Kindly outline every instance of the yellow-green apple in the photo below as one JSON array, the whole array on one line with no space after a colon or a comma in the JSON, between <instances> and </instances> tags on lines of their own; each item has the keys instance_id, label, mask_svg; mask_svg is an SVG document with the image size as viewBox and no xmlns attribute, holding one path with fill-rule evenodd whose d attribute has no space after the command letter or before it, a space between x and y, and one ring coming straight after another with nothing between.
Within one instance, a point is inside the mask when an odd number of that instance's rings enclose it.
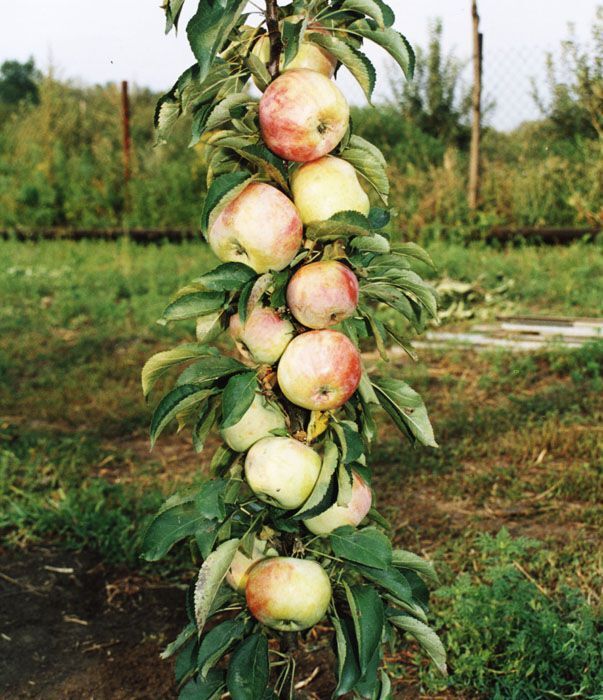
<instances>
[{"instance_id":1,"label":"yellow-green apple","mask_svg":"<svg viewBox=\"0 0 603 700\"><path fill-rule=\"evenodd\" d=\"M306 69L297 69L284 72L268 86L260 101L259 108L261 133L266 145L277 155L286 160L301 162L312 161L325 155L334 149L340 142L346 133L349 122L349 106L344 96L335 83L324 75L315 71Z\"/></svg>"},{"instance_id":2,"label":"yellow-green apple","mask_svg":"<svg viewBox=\"0 0 603 700\"><path fill-rule=\"evenodd\" d=\"M360 353L350 339L342 333L332 330L315 330L297 336L287 347L278 365L277 376L280 389L291 402L306 409L324 411L340 407L353 395L359 384L362 371Z\"/></svg>"},{"instance_id":3,"label":"yellow-green apple","mask_svg":"<svg viewBox=\"0 0 603 700\"><path fill-rule=\"evenodd\" d=\"M356 527L366 516L371 508L372 500L372 492L370 486L359 476L357 472L353 472L353 478L351 498L347 506L343 507L335 504L319 515L303 521L307 528L316 535L327 535L339 527L350 525Z\"/></svg>"},{"instance_id":4,"label":"yellow-green apple","mask_svg":"<svg viewBox=\"0 0 603 700\"><path fill-rule=\"evenodd\" d=\"M280 71L284 72L297 69L307 69L316 71L330 78L333 76L337 63L337 59L331 54L321 47L308 41L302 40L297 53L293 59L284 68L284 55L281 53L280 64ZM270 57L270 41L269 36L265 34L258 39L254 45L252 53L264 63L268 64ZM326 32L320 29L315 26L311 26L311 31L325 34Z\"/></svg>"},{"instance_id":5,"label":"yellow-green apple","mask_svg":"<svg viewBox=\"0 0 603 700\"><path fill-rule=\"evenodd\" d=\"M303 265L292 277L287 288L287 303L295 319L305 326L312 329L324 329L354 315L358 303L359 291L358 279L349 267L335 260L326 260Z\"/></svg>"},{"instance_id":6,"label":"yellow-green apple","mask_svg":"<svg viewBox=\"0 0 603 700\"><path fill-rule=\"evenodd\" d=\"M282 557L275 557L262 560L253 566L249 572L246 587L246 599L249 610L256 619L268 627L281 631L298 631L310 628L316 624L324 617L332 597L332 590L329 578L320 564L314 560Z\"/></svg>"},{"instance_id":7,"label":"yellow-green apple","mask_svg":"<svg viewBox=\"0 0 603 700\"><path fill-rule=\"evenodd\" d=\"M300 166L292 175L291 184L294 201L304 224L327 220L337 213L344 211L355 211L367 216L370 210L369 197L360 184L356 170L348 161L332 156L326 156Z\"/></svg>"},{"instance_id":8,"label":"yellow-green apple","mask_svg":"<svg viewBox=\"0 0 603 700\"><path fill-rule=\"evenodd\" d=\"M278 556L278 552L273 548L270 547L267 541L254 538L252 552L250 557L245 554L240 550L237 550L227 573L226 578L227 583L235 590L242 592L245 590L246 585L250 568L256 563L268 557Z\"/></svg>"},{"instance_id":9,"label":"yellow-green apple","mask_svg":"<svg viewBox=\"0 0 603 700\"><path fill-rule=\"evenodd\" d=\"M216 256L223 262L240 262L249 266L259 273L264 273L270 270L282 270L289 264L298 251L302 241L302 224L299 214L292 201L276 188L265 183L252 182L223 209L209 228L208 241Z\"/></svg>"},{"instance_id":10,"label":"yellow-green apple","mask_svg":"<svg viewBox=\"0 0 603 700\"><path fill-rule=\"evenodd\" d=\"M245 477L250 488L260 500L286 510L297 508L305 502L315 486L321 467L321 458L318 453L308 446L290 437L273 437L265 438L255 443L248 452L245 461Z\"/></svg>"},{"instance_id":11,"label":"yellow-green apple","mask_svg":"<svg viewBox=\"0 0 603 700\"><path fill-rule=\"evenodd\" d=\"M273 430L285 429L286 425L284 416L277 406L270 402L262 394L256 394L251 405L236 424L221 430L222 437L228 446L232 449L239 452L245 452L254 444L263 438L271 436Z\"/></svg>"},{"instance_id":12,"label":"yellow-green apple","mask_svg":"<svg viewBox=\"0 0 603 700\"><path fill-rule=\"evenodd\" d=\"M274 364L280 357L294 335L294 328L291 322L282 316L274 309L267 307L255 306L248 315L243 325L238 313L231 317L229 325L229 332L243 355L248 355L256 362L260 364Z\"/></svg>"}]
</instances>

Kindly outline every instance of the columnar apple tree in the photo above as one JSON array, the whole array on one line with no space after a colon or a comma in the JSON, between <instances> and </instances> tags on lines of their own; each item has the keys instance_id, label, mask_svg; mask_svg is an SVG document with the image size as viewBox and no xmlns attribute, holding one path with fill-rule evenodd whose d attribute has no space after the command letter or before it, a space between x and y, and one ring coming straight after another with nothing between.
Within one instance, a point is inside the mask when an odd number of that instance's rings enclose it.
<instances>
[{"instance_id":1,"label":"columnar apple tree","mask_svg":"<svg viewBox=\"0 0 603 700\"><path fill-rule=\"evenodd\" d=\"M201 215L203 234L221 264L178 291L163 313L162 322L196 322L196 341L161 352L148 360L141 375L145 397L168 370L183 365L172 389L158 401L151 420L151 444L172 420L191 428L193 449L201 453L214 427L222 439L211 460L211 476L195 492L171 497L151 523L144 537L144 557L153 561L162 558L176 543L187 542L199 570L185 601L189 622L162 655L177 654L176 673L182 698L220 698L226 691L236 700L294 697L295 647L315 624L337 652L335 697L349 693L362 698L391 698L391 684L383 665L383 648L406 634L413 635L442 670L446 669L443 648L427 622L427 580L436 577L430 564L410 552L393 548L371 486L370 450L377 433L375 414L383 409L411 443L436 446L423 399L401 379L366 374L360 350L373 340L384 359L391 341L412 352L398 329L405 325L418 331L437 313L434 293L414 269L431 262L424 250L391 234L386 164L380 150L354 132L347 100L332 78L345 65L371 99L376 71L362 49L367 40L384 48L410 78L415 58L407 41L394 27L394 12L381 0L309 0L278 7L276 0L267 0L265 12L246 12L246 0L202 0L185 29L196 61L157 104L156 128L161 141L181 114L192 115L192 145L202 142L207 154L208 189ZM164 0L168 31L177 25L184 0ZM231 351L223 333L229 334L237 351Z\"/></svg>"}]
</instances>

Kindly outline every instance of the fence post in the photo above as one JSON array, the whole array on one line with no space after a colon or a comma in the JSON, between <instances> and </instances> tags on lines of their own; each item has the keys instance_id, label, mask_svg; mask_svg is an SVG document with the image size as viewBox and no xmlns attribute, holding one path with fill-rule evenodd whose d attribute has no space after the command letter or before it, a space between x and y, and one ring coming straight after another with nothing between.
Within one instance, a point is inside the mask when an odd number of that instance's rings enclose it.
<instances>
[{"instance_id":1,"label":"fence post","mask_svg":"<svg viewBox=\"0 0 603 700\"><path fill-rule=\"evenodd\" d=\"M130 120L130 106L128 88L128 81L123 80L121 84L121 100L123 144L124 187L124 209L128 210L128 185L131 178L131 143Z\"/></svg>"},{"instance_id":2,"label":"fence post","mask_svg":"<svg viewBox=\"0 0 603 700\"><path fill-rule=\"evenodd\" d=\"M472 121L468 202L470 210L477 209L479 202L481 166L481 115L483 60L483 35L480 31L480 19L477 6L477 0L472 0L473 48L473 81L472 104Z\"/></svg>"}]
</instances>

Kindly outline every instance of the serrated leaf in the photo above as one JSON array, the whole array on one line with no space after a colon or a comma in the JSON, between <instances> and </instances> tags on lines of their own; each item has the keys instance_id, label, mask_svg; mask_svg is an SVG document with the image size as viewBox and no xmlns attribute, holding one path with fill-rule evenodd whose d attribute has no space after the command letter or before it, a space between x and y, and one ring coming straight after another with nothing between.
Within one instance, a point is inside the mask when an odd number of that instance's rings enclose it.
<instances>
[{"instance_id":1,"label":"serrated leaf","mask_svg":"<svg viewBox=\"0 0 603 700\"><path fill-rule=\"evenodd\" d=\"M151 420L150 431L150 436L151 448L153 448L157 439L167 425L172 420L179 414L185 412L195 405L200 403L212 395L213 391L210 389L201 388L197 385L185 384L175 388L163 397L155 409Z\"/></svg>"},{"instance_id":2,"label":"serrated leaf","mask_svg":"<svg viewBox=\"0 0 603 700\"><path fill-rule=\"evenodd\" d=\"M289 192L288 174L284 162L276 156L264 146L260 144L253 144L240 148L233 148L237 155L248 162L258 170L258 174L265 178L274 182L282 189L286 192Z\"/></svg>"},{"instance_id":3,"label":"serrated leaf","mask_svg":"<svg viewBox=\"0 0 603 700\"><path fill-rule=\"evenodd\" d=\"M353 478L351 469L341 462L338 468L338 485L337 506L344 508L349 506L353 493Z\"/></svg>"},{"instance_id":4,"label":"serrated leaf","mask_svg":"<svg viewBox=\"0 0 603 700\"><path fill-rule=\"evenodd\" d=\"M431 658L442 675L447 676L446 651L441 641L435 631L426 624L407 615L402 614L389 617L390 622L406 632L412 635Z\"/></svg>"},{"instance_id":5,"label":"serrated leaf","mask_svg":"<svg viewBox=\"0 0 603 700\"><path fill-rule=\"evenodd\" d=\"M324 445L321 470L312 492L306 501L293 517L296 519L308 519L321 513L331 506L334 500L334 487L332 482L332 478L337 467L339 454L337 448L334 443L330 441L326 441Z\"/></svg>"},{"instance_id":6,"label":"serrated leaf","mask_svg":"<svg viewBox=\"0 0 603 700\"><path fill-rule=\"evenodd\" d=\"M375 20L380 28L384 28L393 24L395 17L391 10L385 3L374 0L344 0L341 6L341 10L348 10L360 12Z\"/></svg>"},{"instance_id":7,"label":"serrated leaf","mask_svg":"<svg viewBox=\"0 0 603 700\"><path fill-rule=\"evenodd\" d=\"M419 245L413 242L407 242L400 244L396 244L392 246L392 253L393 253L399 256L415 259L427 265L435 270L436 267L430 255Z\"/></svg>"},{"instance_id":8,"label":"serrated leaf","mask_svg":"<svg viewBox=\"0 0 603 700\"><path fill-rule=\"evenodd\" d=\"M183 295L168 305L164 311L161 319L166 322L184 320L201 316L207 315L220 309L224 306L226 298L224 294L219 292L205 292L201 291Z\"/></svg>"},{"instance_id":9,"label":"serrated leaf","mask_svg":"<svg viewBox=\"0 0 603 700\"><path fill-rule=\"evenodd\" d=\"M198 666L202 677L206 678L209 671L222 657L235 642L242 638L245 631L245 623L241 620L225 620L207 633L203 638L199 649L198 658Z\"/></svg>"},{"instance_id":10,"label":"serrated leaf","mask_svg":"<svg viewBox=\"0 0 603 700\"><path fill-rule=\"evenodd\" d=\"M158 353L149 358L142 369L141 376L142 389L145 399L158 379L162 376L171 368L181 363L207 354L209 349L196 343L188 343L169 350Z\"/></svg>"},{"instance_id":11,"label":"serrated leaf","mask_svg":"<svg viewBox=\"0 0 603 700\"><path fill-rule=\"evenodd\" d=\"M238 423L249 408L253 402L258 386L257 376L255 371L251 371L233 376L228 382L224 390L222 397L222 417L221 428L226 429Z\"/></svg>"},{"instance_id":12,"label":"serrated leaf","mask_svg":"<svg viewBox=\"0 0 603 700\"><path fill-rule=\"evenodd\" d=\"M240 644L234 652L228 666L227 677L227 686L233 700L256 700L263 697L268 685L269 674L268 641L265 635L257 633L249 637Z\"/></svg>"},{"instance_id":13,"label":"serrated leaf","mask_svg":"<svg viewBox=\"0 0 603 700\"><path fill-rule=\"evenodd\" d=\"M331 35L308 31L305 36L308 41L322 47L330 53L348 69L361 86L369 102L371 101L373 91L375 86L376 78L376 72L373 65L366 55L350 44Z\"/></svg>"},{"instance_id":14,"label":"serrated leaf","mask_svg":"<svg viewBox=\"0 0 603 700\"><path fill-rule=\"evenodd\" d=\"M196 633L196 625L190 621L181 631L173 642L169 643L161 653L160 658L164 660L169 658L188 642Z\"/></svg>"},{"instance_id":15,"label":"serrated leaf","mask_svg":"<svg viewBox=\"0 0 603 700\"><path fill-rule=\"evenodd\" d=\"M195 326L195 334L198 342L203 344L208 343L216 339L225 329L224 325L225 315L225 310L221 309L217 311L197 318Z\"/></svg>"},{"instance_id":16,"label":"serrated leaf","mask_svg":"<svg viewBox=\"0 0 603 700\"><path fill-rule=\"evenodd\" d=\"M204 562L199 572L194 592L194 600L195 618L200 635L202 632L216 594L231 564L239 545L240 539L231 539L221 544Z\"/></svg>"},{"instance_id":17,"label":"serrated leaf","mask_svg":"<svg viewBox=\"0 0 603 700\"><path fill-rule=\"evenodd\" d=\"M373 234L373 235L354 238L350 241L351 247L361 252L389 253L390 249L390 245L389 241L386 237L379 234Z\"/></svg>"},{"instance_id":18,"label":"serrated leaf","mask_svg":"<svg viewBox=\"0 0 603 700\"><path fill-rule=\"evenodd\" d=\"M336 214L328 220L313 222L306 227L306 238L310 240L335 240L341 238L359 237L371 235L371 228L367 218L358 212L352 211L344 211Z\"/></svg>"},{"instance_id":19,"label":"serrated leaf","mask_svg":"<svg viewBox=\"0 0 603 700\"><path fill-rule=\"evenodd\" d=\"M349 29L372 41L380 46L387 51L400 67L408 80L412 80L416 60L414 52L411 46L407 40L401 33L390 27L382 28L378 27L374 21L368 20L360 20L350 25Z\"/></svg>"},{"instance_id":20,"label":"serrated leaf","mask_svg":"<svg viewBox=\"0 0 603 700\"><path fill-rule=\"evenodd\" d=\"M175 544L185 538L193 535L199 523L205 519L198 511L193 498L189 497L183 502L177 501L161 510L153 519L144 533L141 549L143 558L148 561L156 561L162 558L171 548Z\"/></svg>"},{"instance_id":21,"label":"serrated leaf","mask_svg":"<svg viewBox=\"0 0 603 700\"><path fill-rule=\"evenodd\" d=\"M317 439L321 435L325 432L328 427L330 420L330 415L328 412L312 411L310 417L307 429L307 442L310 443Z\"/></svg>"},{"instance_id":22,"label":"serrated leaf","mask_svg":"<svg viewBox=\"0 0 603 700\"><path fill-rule=\"evenodd\" d=\"M347 618L339 618L334 616L330 618L335 630L338 666L338 684L335 693L335 697L339 697L352 691L360 677L360 670L352 639L353 629L351 620Z\"/></svg>"},{"instance_id":23,"label":"serrated leaf","mask_svg":"<svg viewBox=\"0 0 603 700\"><path fill-rule=\"evenodd\" d=\"M177 386L188 384L194 384L200 387L207 388L215 384L218 380L223 379L235 373L246 371L248 368L244 365L236 360L227 356L210 356L206 357L202 357L183 371L176 382Z\"/></svg>"},{"instance_id":24,"label":"serrated leaf","mask_svg":"<svg viewBox=\"0 0 603 700\"><path fill-rule=\"evenodd\" d=\"M369 213L368 218L371 225L373 229L382 229L389 223L391 219L391 215L389 210L377 207L372 207Z\"/></svg>"},{"instance_id":25,"label":"serrated leaf","mask_svg":"<svg viewBox=\"0 0 603 700\"><path fill-rule=\"evenodd\" d=\"M252 53L247 56L246 64L252 75L256 85L261 92L265 90L272 80L272 77L266 65L259 57Z\"/></svg>"},{"instance_id":26,"label":"serrated leaf","mask_svg":"<svg viewBox=\"0 0 603 700\"><path fill-rule=\"evenodd\" d=\"M213 181L207 193L205 200L201 218L201 226L203 231L206 236L212 223L223 209L239 194L243 191L248 184L255 178L245 171L238 171L220 176Z\"/></svg>"},{"instance_id":27,"label":"serrated leaf","mask_svg":"<svg viewBox=\"0 0 603 700\"><path fill-rule=\"evenodd\" d=\"M282 25L281 36L284 50L283 53L283 62L282 69L285 69L297 55L299 51L300 45L307 27L307 20L303 19L296 22L285 20Z\"/></svg>"},{"instance_id":28,"label":"serrated leaf","mask_svg":"<svg viewBox=\"0 0 603 700\"><path fill-rule=\"evenodd\" d=\"M365 674L375 655L379 652L385 616L382 599L373 587L359 585L349 586L344 583L347 600L352 614L359 655L359 665L361 674Z\"/></svg>"},{"instance_id":29,"label":"serrated leaf","mask_svg":"<svg viewBox=\"0 0 603 700\"><path fill-rule=\"evenodd\" d=\"M225 672L215 669L208 673L206 680L199 677L190 681L183 687L178 696L178 700L217 700L220 696L225 685Z\"/></svg>"},{"instance_id":30,"label":"serrated leaf","mask_svg":"<svg viewBox=\"0 0 603 700\"><path fill-rule=\"evenodd\" d=\"M219 266L195 279L193 282L198 285L202 286L205 290L222 292L231 291L237 291L243 287L247 282L257 277L257 273L250 267L240 262L227 262L219 265Z\"/></svg>"},{"instance_id":31,"label":"serrated leaf","mask_svg":"<svg viewBox=\"0 0 603 700\"><path fill-rule=\"evenodd\" d=\"M362 573L365 578L381 587L391 595L397 604L408 610L411 614L425 622L427 621L426 612L427 608L425 602L417 596L414 585L405 574L393 567L377 570L377 569L364 566L357 567ZM419 595L423 598L423 592L419 590Z\"/></svg>"},{"instance_id":32,"label":"serrated leaf","mask_svg":"<svg viewBox=\"0 0 603 700\"><path fill-rule=\"evenodd\" d=\"M212 131L229 123L232 119L232 112L238 107L245 107L257 104L257 100L253 99L247 92L239 92L237 93L232 93L228 95L214 106L207 117L205 125L205 130Z\"/></svg>"},{"instance_id":33,"label":"serrated leaf","mask_svg":"<svg viewBox=\"0 0 603 700\"><path fill-rule=\"evenodd\" d=\"M203 405L193 428L192 433L193 446L196 453L202 452L207 438L212 428L216 421L220 403L219 397L213 397Z\"/></svg>"},{"instance_id":34,"label":"serrated leaf","mask_svg":"<svg viewBox=\"0 0 603 700\"><path fill-rule=\"evenodd\" d=\"M166 16L166 22L165 33L168 34L171 30L173 26L177 31L178 20L185 0L164 0L163 8Z\"/></svg>"},{"instance_id":35,"label":"serrated leaf","mask_svg":"<svg viewBox=\"0 0 603 700\"><path fill-rule=\"evenodd\" d=\"M435 584L439 584L439 579L433 563L426 560L411 552L399 549L393 549L392 564L397 567L412 570L420 574Z\"/></svg>"},{"instance_id":36,"label":"serrated leaf","mask_svg":"<svg viewBox=\"0 0 603 700\"><path fill-rule=\"evenodd\" d=\"M392 549L389 538L376 528L370 527L358 530L351 526L344 526L333 531L330 536L331 545L336 556L369 567L381 570L386 569L391 565L392 555Z\"/></svg>"},{"instance_id":37,"label":"serrated leaf","mask_svg":"<svg viewBox=\"0 0 603 700\"><path fill-rule=\"evenodd\" d=\"M387 164L381 152L376 147L357 135L353 135L351 138L347 148L342 151L340 157L352 164L359 173L371 186L377 193L384 203L387 204L390 188L389 180L387 174Z\"/></svg>"}]
</instances>

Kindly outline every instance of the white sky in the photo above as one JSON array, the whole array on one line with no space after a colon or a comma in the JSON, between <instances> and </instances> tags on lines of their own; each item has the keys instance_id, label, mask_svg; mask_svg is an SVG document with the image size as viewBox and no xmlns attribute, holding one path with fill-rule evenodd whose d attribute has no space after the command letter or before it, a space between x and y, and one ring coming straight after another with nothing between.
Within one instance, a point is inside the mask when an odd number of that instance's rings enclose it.
<instances>
[{"instance_id":1,"label":"white sky","mask_svg":"<svg viewBox=\"0 0 603 700\"><path fill-rule=\"evenodd\" d=\"M51 62L61 77L76 79L86 83L102 83L126 79L136 84L160 90L169 88L180 72L193 62L183 29L196 4L195 0L186 0L179 37L163 34L163 13L159 8L160 0L16 0L0 0L0 7L4 6L4 20L0 28L0 61L11 59L25 60L33 55L38 65L46 69ZM509 128L535 115L528 93L530 76L542 76L542 58L545 51L557 49L567 34L567 23L574 22L579 39L588 40L598 0L479 0L485 46L485 77L487 94L497 101L498 107L491 120L499 128ZM391 0L397 15L396 27L415 45L426 45L428 20L441 16L444 23L444 43L460 57L470 57L470 0ZM377 95L387 95L386 61L382 52L371 47L368 52L382 76L377 85ZM362 94L349 76L342 75L340 81L353 102L362 104Z\"/></svg>"}]
</instances>

